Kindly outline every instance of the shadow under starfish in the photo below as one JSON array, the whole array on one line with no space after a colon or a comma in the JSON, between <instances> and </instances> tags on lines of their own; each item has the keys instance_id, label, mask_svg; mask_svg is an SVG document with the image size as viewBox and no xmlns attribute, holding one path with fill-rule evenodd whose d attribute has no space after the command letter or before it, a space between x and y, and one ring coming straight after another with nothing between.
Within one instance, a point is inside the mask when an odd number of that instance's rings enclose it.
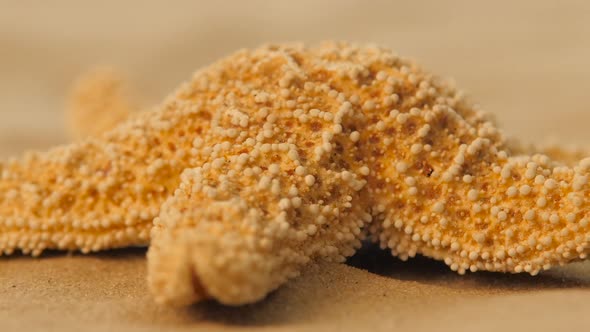
<instances>
[{"instance_id":1,"label":"shadow under starfish","mask_svg":"<svg viewBox=\"0 0 590 332\"><path fill-rule=\"evenodd\" d=\"M389 251L380 249L377 245L367 244L347 261L348 265L379 275L400 280L416 281L433 285L442 284L446 287L453 288L467 287L472 288L479 288L491 290L529 291L555 289L580 288L590 288L590 275L579 273L570 266L556 268L542 273L537 276L531 276L527 274L508 274L484 271L463 276L458 275L449 270L445 263L422 256L418 256L405 262L391 255Z\"/></svg>"}]
</instances>

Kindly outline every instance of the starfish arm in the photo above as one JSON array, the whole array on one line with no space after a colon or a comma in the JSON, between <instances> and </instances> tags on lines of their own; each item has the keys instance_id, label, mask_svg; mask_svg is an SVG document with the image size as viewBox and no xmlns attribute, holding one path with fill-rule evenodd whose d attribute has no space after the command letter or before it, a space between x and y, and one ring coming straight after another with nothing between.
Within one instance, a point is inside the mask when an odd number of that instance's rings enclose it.
<instances>
[{"instance_id":1,"label":"starfish arm","mask_svg":"<svg viewBox=\"0 0 590 332\"><path fill-rule=\"evenodd\" d=\"M588 224L588 171L590 160L586 158L572 168L541 154L511 156L508 146L500 131L490 123L478 124L463 115L470 105L454 98L426 98L417 103L411 102L389 113L376 107L366 114L372 123L363 133L362 141L367 142L373 138L372 148L382 157L372 164L368 190L374 201L374 224L371 231L384 247L389 247L394 254L406 259L419 253L444 261L453 269L461 273L480 270L537 273L552 266L586 258L590 240ZM420 92L420 86L444 89L418 70L408 71L417 83L410 88L402 86L401 100L415 99ZM441 94L453 96L449 91ZM390 137L382 133L393 133ZM400 75L394 71L390 75Z\"/></svg>"},{"instance_id":2,"label":"starfish arm","mask_svg":"<svg viewBox=\"0 0 590 332\"><path fill-rule=\"evenodd\" d=\"M367 124L359 134L358 145L362 155L369 156L368 163L371 173L368 180L367 189L374 222L369 230L383 247L389 247L394 254L406 259L419 253L444 261L454 270L460 272L481 270L537 273L552 266L586 258L590 239L587 180L590 158L575 164L570 160L578 155L561 149L552 152L559 160L553 160L545 155L525 150L527 154L515 155L511 150L517 150L484 112L470 102L452 86L424 71L417 65L376 47L354 48L336 43L325 46L314 60L315 68L323 71L332 88L342 94L357 96L351 101L355 109L361 109Z\"/></svg>"},{"instance_id":3,"label":"starfish arm","mask_svg":"<svg viewBox=\"0 0 590 332\"><path fill-rule=\"evenodd\" d=\"M225 304L238 305L257 301L289 279L298 275L304 265L323 259L342 262L359 248L364 235L361 230L372 219L366 210L364 186L369 169L350 133L364 121L350 104L325 93L326 83L300 67L298 72L287 66L298 51L287 49L270 52L237 55L231 63L249 62L253 65L234 69L228 64L220 75L233 78L219 94L217 109L213 114L211 128L196 140L195 167L184 171L179 189L163 206L152 233L152 243L148 255L150 289L158 302L181 305L212 297ZM282 90L302 98L297 108L290 108ZM271 82L290 76L293 82L282 87ZM248 82L251 87L242 91L232 88ZM303 71L306 76L305 82L300 75ZM267 75L258 75L262 69ZM257 80L245 80L255 76Z\"/></svg>"},{"instance_id":4,"label":"starfish arm","mask_svg":"<svg viewBox=\"0 0 590 332\"><path fill-rule=\"evenodd\" d=\"M148 258L150 288L157 302L178 305L183 305L211 297L227 305L239 305L258 301L289 279L298 276L303 266L321 259L341 262L360 247L363 236L361 229L367 222L370 215L349 201L350 197L358 198L360 185L351 180L343 181L340 173L316 172L316 176L323 173L322 183L309 186L302 180L298 182L288 177L274 176L272 183L288 187L278 193L254 178L246 178L236 172L231 172L232 165L228 165L229 170L221 175L198 168L185 171L182 183L176 194L163 205L161 215L155 221ZM211 193L220 186L226 187L222 193ZM215 185L220 176L223 182ZM295 188L300 187L300 191L295 195Z\"/></svg>"},{"instance_id":5,"label":"starfish arm","mask_svg":"<svg viewBox=\"0 0 590 332\"><path fill-rule=\"evenodd\" d=\"M68 146L56 148L46 153L30 153L19 160L13 160L0 165L0 252L11 254L16 248L36 256L46 249L80 250L86 252L115 247L146 244L148 239L150 219L156 211L141 203L147 196L140 197L131 191L133 187L124 186L133 176L129 168L121 168L120 162L112 158L110 154L117 146L110 146L99 140L88 140ZM133 211L133 215L129 215L128 211Z\"/></svg>"},{"instance_id":6,"label":"starfish arm","mask_svg":"<svg viewBox=\"0 0 590 332\"><path fill-rule=\"evenodd\" d=\"M82 75L75 84L70 94L69 105L67 112L67 125L73 138L80 139L92 136L97 136L112 129L138 111L136 99L120 73L110 67L98 67Z\"/></svg>"},{"instance_id":7,"label":"starfish arm","mask_svg":"<svg viewBox=\"0 0 590 332\"><path fill-rule=\"evenodd\" d=\"M179 109L180 97L175 96L157 111L142 113L123 123L114 129L96 138L92 137L42 153L29 153L23 157L0 164L0 252L11 254L16 248L36 256L46 249L78 250L87 252L113 248L148 244L152 220L158 214L160 206L178 185L180 173L189 165L188 154L193 142L184 133L201 131L208 123L205 113Z\"/></svg>"},{"instance_id":8,"label":"starfish arm","mask_svg":"<svg viewBox=\"0 0 590 332\"><path fill-rule=\"evenodd\" d=\"M474 130L472 126L450 108L440 104L428 117L425 113L410 115L409 122L419 127L429 125L432 134L416 138L414 145L428 142L435 154L424 151L406 154L406 158L390 166L383 164L376 166L375 182L389 181L388 190L373 193L386 209L376 219L373 230L384 247L390 247L393 253L405 259L419 253L442 260L459 273L481 270L508 272L527 272L535 274L552 266L586 258L590 231L588 227L588 170L590 160L584 159L573 168L554 162L545 155L520 156L512 157L490 136ZM426 176L417 165L427 165L430 170ZM390 122L386 124L402 129L407 125ZM410 167L395 167L401 163ZM417 211L413 215L407 211Z\"/></svg>"}]
</instances>

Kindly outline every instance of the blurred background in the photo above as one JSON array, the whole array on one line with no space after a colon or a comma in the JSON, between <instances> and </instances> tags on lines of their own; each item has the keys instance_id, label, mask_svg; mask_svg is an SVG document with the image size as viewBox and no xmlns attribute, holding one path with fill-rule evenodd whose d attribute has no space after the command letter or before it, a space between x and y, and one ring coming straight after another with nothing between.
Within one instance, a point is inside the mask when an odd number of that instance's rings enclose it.
<instances>
[{"instance_id":1,"label":"blurred background","mask_svg":"<svg viewBox=\"0 0 590 332\"><path fill-rule=\"evenodd\" d=\"M253 47L265 42L298 41L315 42L327 39L338 39L383 44L403 55L414 57L427 68L442 76L455 78L459 87L467 92L490 112L494 113L508 132L531 142L552 134L564 142L583 142L589 139L590 107L587 96L590 86L590 1L448 1L328 1L308 0L286 1L86 1L58 0L42 2L1 0L0 5L0 157L16 154L27 148L44 148L67 141L62 115L66 93L73 80L92 65L110 64L121 69L150 103L156 103L198 68L240 48Z\"/></svg>"}]
</instances>

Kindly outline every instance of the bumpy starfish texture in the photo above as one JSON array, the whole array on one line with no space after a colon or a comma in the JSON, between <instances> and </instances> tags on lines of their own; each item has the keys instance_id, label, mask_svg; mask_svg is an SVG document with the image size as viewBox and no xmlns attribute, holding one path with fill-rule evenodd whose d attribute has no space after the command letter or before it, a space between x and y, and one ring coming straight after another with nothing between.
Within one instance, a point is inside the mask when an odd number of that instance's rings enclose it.
<instances>
[{"instance_id":1,"label":"bumpy starfish texture","mask_svg":"<svg viewBox=\"0 0 590 332\"><path fill-rule=\"evenodd\" d=\"M586 258L589 246L588 181L590 158L568 167L575 154L553 153L561 162L542 154L532 154L507 140L484 113L464 99L462 94L407 60L378 47L331 43L313 49L295 45L271 46L240 52L198 72L156 111L138 115L102 136L0 165L0 249L9 254L16 248L37 254L46 248L92 250L147 243L151 219L156 216L148 256L150 289L160 303L184 304L212 297L228 305L256 301L299 272L303 265L322 258L340 261L354 252L363 237L363 227L385 248L404 259L420 254L445 261L456 272L481 270L536 273L553 265Z\"/></svg>"},{"instance_id":2,"label":"bumpy starfish texture","mask_svg":"<svg viewBox=\"0 0 590 332\"><path fill-rule=\"evenodd\" d=\"M402 104L393 108L384 106L388 101L369 92L359 95L371 111L366 113L371 124L361 134L363 142L372 142L373 154L380 156L369 166L372 170L368 186L375 221L370 230L384 248L389 247L393 254L405 259L418 253L444 261L451 269L460 273L481 270L537 274L542 269L587 257L589 236L588 223L588 171L590 159L584 159L574 167L565 166L575 154L557 150L552 152L565 161L556 162L542 154L511 156L510 146L491 122L483 121L485 115L462 100L460 96L431 80L428 74L410 67L397 71L386 63L371 63L380 91L388 87L382 82L402 82L392 91L403 91L395 99Z\"/></svg>"},{"instance_id":3,"label":"bumpy starfish texture","mask_svg":"<svg viewBox=\"0 0 590 332\"><path fill-rule=\"evenodd\" d=\"M97 136L113 128L128 118L137 111L138 107L137 99L120 73L109 67L98 67L82 75L77 81L72 90L69 102L68 113L68 127L73 138L80 139L92 136Z\"/></svg>"},{"instance_id":4,"label":"bumpy starfish texture","mask_svg":"<svg viewBox=\"0 0 590 332\"><path fill-rule=\"evenodd\" d=\"M0 253L10 254L16 249L36 256L46 249L78 250L84 253L106 249L149 244L150 231L161 204L178 187L180 174L189 164L188 152L193 143L185 133L190 132L194 136L204 130L207 121L206 116L198 112L177 112L176 105L181 101L171 97L170 101L164 103L157 112L145 112L132 117L112 130L96 138L92 135L87 139L42 153L29 153L20 159L12 159L5 163L0 163ZM89 134L88 129L93 127L77 122L80 130L85 134ZM109 113L120 108L110 108L111 103L107 103L107 118L113 116Z\"/></svg>"},{"instance_id":5,"label":"bumpy starfish texture","mask_svg":"<svg viewBox=\"0 0 590 332\"><path fill-rule=\"evenodd\" d=\"M207 105L211 110L211 127L194 141L193 163L200 166L184 171L179 189L163 206L152 233L152 244L148 254L150 286L158 302L185 304L211 296L225 304L242 304L259 300L286 280L297 275L303 265L321 258L341 262L361 246L362 229L370 220L362 195L369 169L352 133L365 122L362 113L343 100L345 96L331 93L322 72L314 70L302 48L270 48L241 52L217 64L204 73L188 88L193 102L205 91L216 97Z\"/></svg>"},{"instance_id":6,"label":"bumpy starfish texture","mask_svg":"<svg viewBox=\"0 0 590 332\"><path fill-rule=\"evenodd\" d=\"M181 171L189 166L185 181L166 205L156 224L154 247L150 252L151 265L165 268L170 252L175 252L177 243L167 238L179 232L180 249L188 249L199 271L198 277L208 297L212 296L225 303L238 304L259 299L289 277L295 276L302 265L319 258L342 261L360 246L361 229L371 217L356 206L368 169L345 129L361 122L350 107L341 107L336 97L326 98L324 89L309 91L297 99L303 109L294 109L295 102L282 87L272 91L275 77L267 76L283 67L294 67L283 80L296 81L300 89L312 86L314 78L300 77L295 63L285 50L267 48L250 54L233 66L233 58L201 72L157 111L143 114L96 139L90 139L42 154L34 154L2 166L1 242L5 254L17 248L36 255L46 248L79 249L85 252L115 247L141 244L148 240L145 232L162 201L178 185ZM173 274L174 270L156 270L151 273L157 296L159 275ZM208 262L214 257L204 254L213 252L216 257L214 264L205 269L200 262ZM220 227L225 235L214 241L204 235L213 236ZM176 258L182 266L192 263L180 255ZM164 300L176 301L176 296L162 296ZM228 273L222 278L210 278L217 273ZM231 287L218 281L231 281ZM35 173L33 169L43 169L44 173ZM227 219L232 215L243 219Z\"/></svg>"}]
</instances>

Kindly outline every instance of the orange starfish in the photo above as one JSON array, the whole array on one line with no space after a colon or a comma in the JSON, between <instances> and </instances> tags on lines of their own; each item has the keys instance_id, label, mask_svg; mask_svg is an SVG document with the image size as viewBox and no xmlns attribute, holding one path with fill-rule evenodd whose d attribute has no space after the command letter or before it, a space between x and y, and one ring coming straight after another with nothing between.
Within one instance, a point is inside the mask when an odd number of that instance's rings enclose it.
<instances>
[{"instance_id":1,"label":"orange starfish","mask_svg":"<svg viewBox=\"0 0 590 332\"><path fill-rule=\"evenodd\" d=\"M540 154L522 155L523 150L506 140L485 114L466 101L455 89L388 50L371 46L361 47L344 43L329 43L315 49L296 45L269 45L253 51L241 51L201 71L156 110L137 115L104 135L0 165L0 249L9 254L16 248L38 255L44 248L95 250L147 243L153 216L152 245L148 254L150 288L159 302L184 304L211 297L227 304L241 304L258 300L299 272L302 266L320 259L343 260L358 248L365 228L384 246L403 259L419 253L444 261L456 272L483 270L536 273L553 265L585 258L588 250L588 158L573 167ZM558 150L551 153L571 164L571 157Z\"/></svg>"}]
</instances>

